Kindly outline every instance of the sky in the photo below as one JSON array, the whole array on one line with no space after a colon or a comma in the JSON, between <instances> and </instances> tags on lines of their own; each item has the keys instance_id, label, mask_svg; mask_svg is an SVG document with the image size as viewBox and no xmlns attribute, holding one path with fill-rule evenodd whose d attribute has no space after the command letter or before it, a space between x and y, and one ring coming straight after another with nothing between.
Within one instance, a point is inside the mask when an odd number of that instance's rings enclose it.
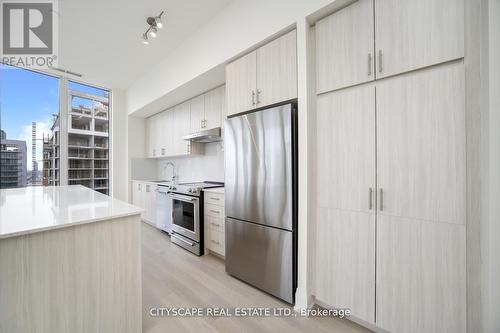
<instances>
[{"instance_id":1,"label":"sky","mask_svg":"<svg viewBox=\"0 0 500 333\"><path fill-rule=\"evenodd\" d=\"M42 169L42 140L43 134L48 135L53 122L53 114L59 114L59 78L27 70L0 64L0 127L7 133L7 139L21 140L26 141L28 154L27 161L28 170L32 170L31 157L31 124L33 121L37 122L37 157L39 169ZM104 90L99 89L80 84L71 81L68 88L103 96Z\"/></svg>"}]
</instances>

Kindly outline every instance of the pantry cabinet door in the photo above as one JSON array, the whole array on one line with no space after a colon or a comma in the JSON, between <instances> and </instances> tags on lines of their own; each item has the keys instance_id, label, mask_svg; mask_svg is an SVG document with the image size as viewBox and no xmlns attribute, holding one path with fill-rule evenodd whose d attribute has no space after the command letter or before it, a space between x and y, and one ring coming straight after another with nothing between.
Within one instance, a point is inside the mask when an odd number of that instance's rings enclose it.
<instances>
[{"instance_id":1,"label":"pantry cabinet door","mask_svg":"<svg viewBox=\"0 0 500 333\"><path fill-rule=\"evenodd\" d=\"M256 95L256 52L254 51L234 61L226 66L226 99L228 115L236 114L242 112L251 110L255 108Z\"/></svg>"},{"instance_id":2,"label":"pantry cabinet door","mask_svg":"<svg viewBox=\"0 0 500 333\"><path fill-rule=\"evenodd\" d=\"M256 107L261 107L297 98L297 53L296 30L294 30L257 49L257 86Z\"/></svg>"},{"instance_id":3,"label":"pantry cabinet door","mask_svg":"<svg viewBox=\"0 0 500 333\"><path fill-rule=\"evenodd\" d=\"M204 126L205 102L205 94L200 95L194 98L189 101L190 105L190 133L194 133L198 132L202 130Z\"/></svg>"},{"instance_id":4,"label":"pantry cabinet door","mask_svg":"<svg viewBox=\"0 0 500 333\"><path fill-rule=\"evenodd\" d=\"M375 26L377 61L377 77L381 78L464 57L464 0L375 0Z\"/></svg>"},{"instance_id":5,"label":"pantry cabinet door","mask_svg":"<svg viewBox=\"0 0 500 333\"><path fill-rule=\"evenodd\" d=\"M373 0L360 0L348 6L317 22L316 27L316 56L317 94L374 80L374 27Z\"/></svg>"},{"instance_id":6,"label":"pantry cabinet door","mask_svg":"<svg viewBox=\"0 0 500 333\"><path fill-rule=\"evenodd\" d=\"M316 172L318 181L317 192L317 235L316 250L318 263L316 273L316 299L331 307L340 308L350 308L353 315L371 323L375 321L375 208L374 204L375 174L375 88L371 86L360 86L318 96L317 107L317 165Z\"/></svg>"},{"instance_id":7,"label":"pantry cabinet door","mask_svg":"<svg viewBox=\"0 0 500 333\"><path fill-rule=\"evenodd\" d=\"M223 109L223 103L225 92L224 86L222 86L205 93L205 105L204 128L209 129L219 127L221 127L221 120Z\"/></svg>"},{"instance_id":8,"label":"pantry cabinet door","mask_svg":"<svg viewBox=\"0 0 500 333\"><path fill-rule=\"evenodd\" d=\"M462 64L452 64L382 81L377 84L377 166L379 193L377 223L377 325L388 331L405 333L410 332L465 332L466 307L465 302L465 206L466 200L465 175L465 102L464 73Z\"/></svg>"}]
</instances>

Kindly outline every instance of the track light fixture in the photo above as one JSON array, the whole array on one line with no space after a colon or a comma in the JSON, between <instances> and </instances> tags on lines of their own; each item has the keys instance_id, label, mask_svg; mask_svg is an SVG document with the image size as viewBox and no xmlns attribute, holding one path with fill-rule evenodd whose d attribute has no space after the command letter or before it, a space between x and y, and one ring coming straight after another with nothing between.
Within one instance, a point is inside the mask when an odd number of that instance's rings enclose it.
<instances>
[{"instance_id":1,"label":"track light fixture","mask_svg":"<svg viewBox=\"0 0 500 333\"><path fill-rule=\"evenodd\" d=\"M149 39L152 38L156 38L158 33L158 30L162 28L163 27L162 16L164 12L163 10L158 16L154 17L148 17L146 21L149 26L145 33L142 34L143 44L148 45L149 43Z\"/></svg>"}]
</instances>

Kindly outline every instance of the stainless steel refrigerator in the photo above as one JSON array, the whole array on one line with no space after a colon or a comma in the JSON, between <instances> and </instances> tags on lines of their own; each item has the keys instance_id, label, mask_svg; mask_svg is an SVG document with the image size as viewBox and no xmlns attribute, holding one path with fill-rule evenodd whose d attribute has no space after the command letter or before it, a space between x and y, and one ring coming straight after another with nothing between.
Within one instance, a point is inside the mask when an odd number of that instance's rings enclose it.
<instances>
[{"instance_id":1,"label":"stainless steel refrigerator","mask_svg":"<svg viewBox=\"0 0 500 333\"><path fill-rule=\"evenodd\" d=\"M229 118L225 123L225 199L226 221L225 229L226 259L226 272L289 303L293 303L296 286L297 212L297 142L296 109L295 104L286 104Z\"/></svg>"}]
</instances>

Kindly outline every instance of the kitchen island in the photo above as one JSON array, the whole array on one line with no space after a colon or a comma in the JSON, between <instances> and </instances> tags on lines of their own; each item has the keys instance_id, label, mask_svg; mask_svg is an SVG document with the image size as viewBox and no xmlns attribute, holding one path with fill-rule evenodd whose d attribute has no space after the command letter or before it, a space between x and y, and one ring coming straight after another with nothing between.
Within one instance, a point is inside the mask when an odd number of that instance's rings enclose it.
<instances>
[{"instance_id":1,"label":"kitchen island","mask_svg":"<svg viewBox=\"0 0 500 333\"><path fill-rule=\"evenodd\" d=\"M0 190L0 332L14 333L19 332L142 332L141 257L141 241L140 218L141 209L79 185L74 186L38 187Z\"/></svg>"}]
</instances>

